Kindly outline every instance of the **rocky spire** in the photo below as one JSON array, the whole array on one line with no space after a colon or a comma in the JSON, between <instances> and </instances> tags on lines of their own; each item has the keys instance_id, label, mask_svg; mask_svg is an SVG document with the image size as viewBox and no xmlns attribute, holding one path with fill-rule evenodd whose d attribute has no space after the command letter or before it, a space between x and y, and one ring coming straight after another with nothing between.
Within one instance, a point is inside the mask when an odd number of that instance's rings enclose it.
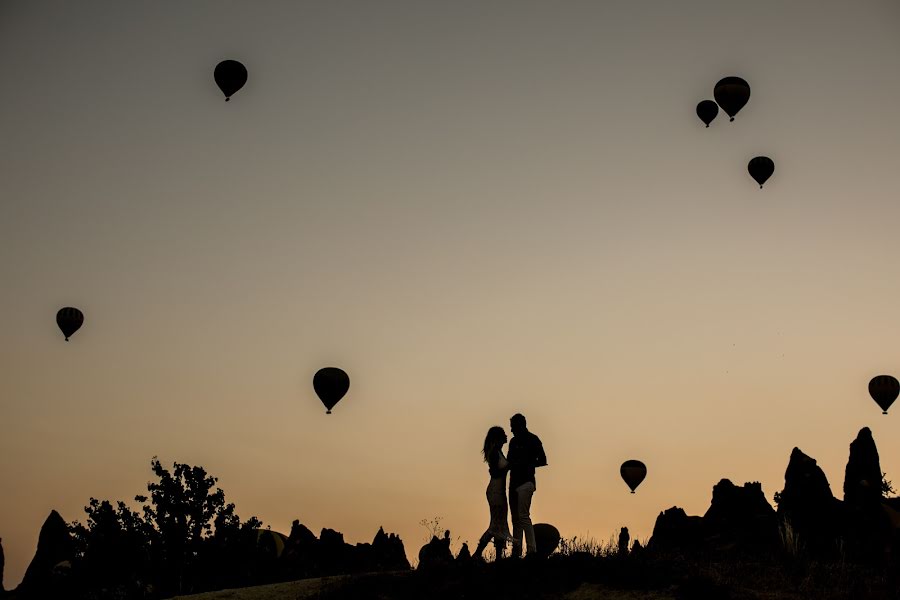
<instances>
[{"instance_id":1,"label":"rocky spire","mask_svg":"<svg viewBox=\"0 0 900 600\"><path fill-rule=\"evenodd\" d=\"M870 428L864 427L859 432L856 438L850 445L849 459L846 467L843 488L845 502L853 506L864 506L879 503L882 495L881 489L882 473L877 449Z\"/></svg>"}]
</instances>

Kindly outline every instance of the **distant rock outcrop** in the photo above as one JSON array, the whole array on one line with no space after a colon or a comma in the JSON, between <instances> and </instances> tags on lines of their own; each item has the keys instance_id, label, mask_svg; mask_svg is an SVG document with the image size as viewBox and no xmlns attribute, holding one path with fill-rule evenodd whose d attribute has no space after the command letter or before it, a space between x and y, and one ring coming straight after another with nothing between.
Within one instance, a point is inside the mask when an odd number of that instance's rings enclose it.
<instances>
[{"instance_id":1,"label":"distant rock outcrop","mask_svg":"<svg viewBox=\"0 0 900 600\"><path fill-rule=\"evenodd\" d=\"M737 552L759 554L783 549L794 555L800 554L829 559L839 558L872 564L884 564L889 560L900 560L900 499L884 498L883 479L878 452L870 430L864 427L851 444L843 488L844 502L835 497L825 474L814 459L795 447L791 453L785 473L784 488L775 494L777 512L768 503L758 482L746 483L740 488L725 478L714 486L711 505L702 518L689 516L675 506L659 514L647 549L669 551Z\"/></svg>"},{"instance_id":2,"label":"distant rock outcrop","mask_svg":"<svg viewBox=\"0 0 900 600\"><path fill-rule=\"evenodd\" d=\"M777 514L782 527L790 528L809 551L815 555L829 554L836 549L834 543L839 537L843 537L845 529L841 502L833 496L827 477L814 459L803 453L800 449L795 447L792 451L785 473L785 488L777 495L778 507Z\"/></svg>"},{"instance_id":3,"label":"distant rock outcrop","mask_svg":"<svg viewBox=\"0 0 900 600\"><path fill-rule=\"evenodd\" d=\"M351 553L352 547L344 542L343 534L328 528L322 528L316 549L323 575L333 575L354 571Z\"/></svg>"},{"instance_id":4,"label":"distant rock outcrop","mask_svg":"<svg viewBox=\"0 0 900 600\"><path fill-rule=\"evenodd\" d=\"M701 547L703 539L703 524L702 517L696 516L688 516L682 508L674 506L659 514L655 523L652 535L647 545L648 549L656 551L676 551L695 550Z\"/></svg>"},{"instance_id":5,"label":"distant rock outcrop","mask_svg":"<svg viewBox=\"0 0 900 600\"><path fill-rule=\"evenodd\" d=\"M737 553L759 553L771 551L778 542L776 512L766 500L759 482L749 482L737 487L729 479L722 479L713 487L710 507L703 516L688 516L681 508L673 507L663 512L658 516L648 548L666 551L695 551L700 550Z\"/></svg>"},{"instance_id":6,"label":"distant rock outcrop","mask_svg":"<svg viewBox=\"0 0 900 600\"><path fill-rule=\"evenodd\" d=\"M334 530L325 528L318 539L310 530L295 520L280 561L280 578L284 580L332 575L379 571L409 570L410 567L401 538L393 533L388 534L380 527L371 543L359 543L354 546L346 543L342 534Z\"/></svg>"},{"instance_id":7,"label":"distant rock outcrop","mask_svg":"<svg viewBox=\"0 0 900 600\"><path fill-rule=\"evenodd\" d=\"M624 556L628 554L630 541L630 535L629 531L627 527L622 527L619 534L617 546L617 554L620 556Z\"/></svg>"},{"instance_id":8,"label":"distant rock outcrop","mask_svg":"<svg viewBox=\"0 0 900 600\"><path fill-rule=\"evenodd\" d=\"M457 563L465 564L471 562L472 556L467 543L463 543L461 548L459 552L456 557Z\"/></svg>"},{"instance_id":9,"label":"distant rock outcrop","mask_svg":"<svg viewBox=\"0 0 900 600\"><path fill-rule=\"evenodd\" d=\"M418 563L417 570L430 570L443 568L449 565L453 562L453 558L450 548L450 533L448 529L444 534L443 538L439 539L436 536L432 536L431 540L420 548L418 555Z\"/></svg>"},{"instance_id":10,"label":"distant rock outcrop","mask_svg":"<svg viewBox=\"0 0 900 600\"><path fill-rule=\"evenodd\" d=\"M380 528L373 541L372 546L373 560L376 570L406 570L410 569L410 565L406 556L404 545L400 537L392 533L386 535L382 527Z\"/></svg>"},{"instance_id":11,"label":"distant rock outcrop","mask_svg":"<svg viewBox=\"0 0 900 600\"><path fill-rule=\"evenodd\" d=\"M71 565L74 558L74 544L68 526L59 513L53 510L45 521L40 531L36 553L28 567L20 584L16 589L17 597L21 598L34 597L38 598L65 597L65 586L67 582L61 577L69 571L63 565Z\"/></svg>"},{"instance_id":12,"label":"distant rock outcrop","mask_svg":"<svg viewBox=\"0 0 900 600\"><path fill-rule=\"evenodd\" d=\"M727 479L723 479L713 487L711 505L703 517L704 530L707 544L715 547L719 550L736 550L750 552L763 552L772 550L778 543L777 519L775 509L768 503L759 482L748 482L739 488Z\"/></svg>"},{"instance_id":13,"label":"distant rock outcrop","mask_svg":"<svg viewBox=\"0 0 900 600\"><path fill-rule=\"evenodd\" d=\"M864 562L873 563L879 562L891 544L892 528L889 511L883 508L882 473L877 448L869 428L862 428L856 438L850 445L849 457L845 472L844 489L844 508L846 520L848 549L851 556Z\"/></svg>"},{"instance_id":14,"label":"distant rock outcrop","mask_svg":"<svg viewBox=\"0 0 900 600\"><path fill-rule=\"evenodd\" d=\"M844 494L844 501L851 506L870 506L880 503L882 496L882 474L878 451L870 429L866 427L860 430L856 438L850 445L850 453L846 468L843 488Z\"/></svg>"}]
</instances>

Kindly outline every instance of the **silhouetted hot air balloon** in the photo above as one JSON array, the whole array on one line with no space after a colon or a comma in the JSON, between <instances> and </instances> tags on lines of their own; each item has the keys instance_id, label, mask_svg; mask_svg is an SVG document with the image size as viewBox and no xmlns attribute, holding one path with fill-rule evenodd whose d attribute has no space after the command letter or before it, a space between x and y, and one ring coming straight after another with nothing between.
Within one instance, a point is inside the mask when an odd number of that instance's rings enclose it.
<instances>
[{"instance_id":1,"label":"silhouetted hot air balloon","mask_svg":"<svg viewBox=\"0 0 900 600\"><path fill-rule=\"evenodd\" d=\"M219 63L214 70L214 77L217 84L225 96L226 102L230 100L230 97L242 88L246 83L248 76L247 70L243 64L234 60L226 60Z\"/></svg>"},{"instance_id":2,"label":"silhouetted hot air balloon","mask_svg":"<svg viewBox=\"0 0 900 600\"><path fill-rule=\"evenodd\" d=\"M774 172L774 163L770 158L763 156L759 156L750 160L748 164L748 172L759 185L762 190L763 185L770 177Z\"/></svg>"},{"instance_id":3,"label":"silhouetted hot air balloon","mask_svg":"<svg viewBox=\"0 0 900 600\"><path fill-rule=\"evenodd\" d=\"M871 379L868 386L869 393L873 399L879 406L883 410L883 414L888 414L887 410L900 394L900 382L892 376L888 375L880 375Z\"/></svg>"},{"instance_id":4,"label":"silhouetted hot air balloon","mask_svg":"<svg viewBox=\"0 0 900 600\"><path fill-rule=\"evenodd\" d=\"M341 369L333 367L327 367L319 370L314 376L313 381L314 389L322 402L327 409L327 414L331 414L331 409L342 399L349 389L350 382L347 373Z\"/></svg>"},{"instance_id":5,"label":"silhouetted hot air balloon","mask_svg":"<svg viewBox=\"0 0 900 600\"><path fill-rule=\"evenodd\" d=\"M715 101L709 100L703 100L696 106L696 114L705 124L708 129L710 124L717 116L719 108Z\"/></svg>"},{"instance_id":6,"label":"silhouetted hot air balloon","mask_svg":"<svg viewBox=\"0 0 900 600\"><path fill-rule=\"evenodd\" d=\"M273 559L280 558L289 539L284 534L268 529L255 529L256 539L256 550L260 553L268 556Z\"/></svg>"},{"instance_id":7,"label":"silhouetted hot air balloon","mask_svg":"<svg viewBox=\"0 0 900 600\"><path fill-rule=\"evenodd\" d=\"M735 116L746 104L750 96L750 88L748 83L742 78L733 76L723 78L715 85L714 92L714 97L719 106L729 115L730 121L734 121Z\"/></svg>"},{"instance_id":8,"label":"silhouetted hot air balloon","mask_svg":"<svg viewBox=\"0 0 900 600\"><path fill-rule=\"evenodd\" d=\"M65 337L65 341L69 341L69 337L73 335L82 325L84 320L83 314L79 309L71 307L64 307L57 312L56 319L57 324Z\"/></svg>"},{"instance_id":9,"label":"silhouetted hot air balloon","mask_svg":"<svg viewBox=\"0 0 900 600\"><path fill-rule=\"evenodd\" d=\"M620 466L620 473L622 478L631 490L634 494L636 489L644 479L647 472L646 466L641 461L635 460L627 460Z\"/></svg>"}]
</instances>

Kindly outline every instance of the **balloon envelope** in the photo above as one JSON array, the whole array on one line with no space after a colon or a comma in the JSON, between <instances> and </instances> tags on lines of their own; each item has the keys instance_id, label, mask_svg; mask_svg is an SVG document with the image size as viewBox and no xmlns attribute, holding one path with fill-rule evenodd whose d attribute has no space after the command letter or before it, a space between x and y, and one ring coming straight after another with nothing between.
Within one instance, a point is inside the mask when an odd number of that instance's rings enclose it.
<instances>
[{"instance_id":1,"label":"balloon envelope","mask_svg":"<svg viewBox=\"0 0 900 600\"><path fill-rule=\"evenodd\" d=\"M759 156L750 160L748 164L748 172L759 185L762 190L763 185L771 176L774 172L774 163L770 158L763 156Z\"/></svg>"},{"instance_id":2,"label":"balloon envelope","mask_svg":"<svg viewBox=\"0 0 900 600\"><path fill-rule=\"evenodd\" d=\"M888 375L879 375L870 380L868 388L870 395L883 411L883 414L888 414L887 410L900 394L900 382L892 376Z\"/></svg>"},{"instance_id":3,"label":"balloon envelope","mask_svg":"<svg viewBox=\"0 0 900 600\"><path fill-rule=\"evenodd\" d=\"M313 381L313 388L327 410L327 414L331 414L331 410L344 396L348 391L350 382L348 374L341 369L333 367L327 367L319 370L314 376Z\"/></svg>"},{"instance_id":4,"label":"balloon envelope","mask_svg":"<svg viewBox=\"0 0 900 600\"><path fill-rule=\"evenodd\" d=\"M84 319L83 313L79 309L72 307L64 307L57 312L56 321L58 326L64 335L66 341L82 326Z\"/></svg>"},{"instance_id":5,"label":"balloon envelope","mask_svg":"<svg viewBox=\"0 0 900 600\"><path fill-rule=\"evenodd\" d=\"M748 83L742 78L733 76L723 78L715 85L714 92L714 97L719 106L729 115L731 121L733 121L735 116L746 104L750 96L750 88Z\"/></svg>"},{"instance_id":6,"label":"balloon envelope","mask_svg":"<svg viewBox=\"0 0 900 600\"><path fill-rule=\"evenodd\" d=\"M710 124L717 116L719 108L715 101L709 100L703 100L696 106L696 114L705 124L708 129Z\"/></svg>"},{"instance_id":7,"label":"balloon envelope","mask_svg":"<svg viewBox=\"0 0 900 600\"><path fill-rule=\"evenodd\" d=\"M538 523L533 526L535 537L537 555L543 557L549 556L558 546L561 538L559 530L555 526L545 523Z\"/></svg>"},{"instance_id":8,"label":"balloon envelope","mask_svg":"<svg viewBox=\"0 0 900 600\"><path fill-rule=\"evenodd\" d=\"M228 102L231 96L241 89L246 83L248 76L247 70L243 64L234 60L226 60L221 62L215 67L214 74L215 81L225 96Z\"/></svg>"},{"instance_id":9,"label":"balloon envelope","mask_svg":"<svg viewBox=\"0 0 900 600\"><path fill-rule=\"evenodd\" d=\"M621 465L620 470L621 477L629 487L633 493L646 476L647 472L646 466L641 461L635 460L627 460Z\"/></svg>"},{"instance_id":10,"label":"balloon envelope","mask_svg":"<svg viewBox=\"0 0 900 600\"><path fill-rule=\"evenodd\" d=\"M288 539L284 534L274 531L266 529L255 529L256 539L256 547L259 552L266 554L273 558L280 558L282 554Z\"/></svg>"}]
</instances>

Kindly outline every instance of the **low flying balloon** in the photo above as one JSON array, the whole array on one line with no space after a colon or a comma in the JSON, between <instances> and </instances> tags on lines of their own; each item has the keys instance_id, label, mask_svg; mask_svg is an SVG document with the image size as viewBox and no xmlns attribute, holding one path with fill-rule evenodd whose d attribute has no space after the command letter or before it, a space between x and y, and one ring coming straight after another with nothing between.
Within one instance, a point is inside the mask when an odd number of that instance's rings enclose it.
<instances>
[{"instance_id":1,"label":"low flying balloon","mask_svg":"<svg viewBox=\"0 0 900 600\"><path fill-rule=\"evenodd\" d=\"M696 114L705 124L708 129L710 124L717 116L719 108L715 101L709 100L703 100L696 106Z\"/></svg>"},{"instance_id":2,"label":"low flying balloon","mask_svg":"<svg viewBox=\"0 0 900 600\"><path fill-rule=\"evenodd\" d=\"M57 324L65 337L65 341L69 341L69 337L71 336L82 326L84 319L83 313L79 309L72 307L64 307L57 312L56 319Z\"/></svg>"},{"instance_id":3,"label":"low flying balloon","mask_svg":"<svg viewBox=\"0 0 900 600\"><path fill-rule=\"evenodd\" d=\"M214 77L217 84L225 96L226 102L230 100L230 97L242 88L246 83L248 76L247 70L243 64L234 60L226 60L219 63L216 67L214 73Z\"/></svg>"},{"instance_id":4,"label":"low flying balloon","mask_svg":"<svg viewBox=\"0 0 900 600\"><path fill-rule=\"evenodd\" d=\"M729 115L730 121L734 121L735 116L746 104L750 96L750 88L748 83L742 78L733 76L723 78L715 85L714 92L714 97L719 106Z\"/></svg>"},{"instance_id":5,"label":"low flying balloon","mask_svg":"<svg viewBox=\"0 0 900 600\"><path fill-rule=\"evenodd\" d=\"M771 176L774 172L774 163L770 158L763 156L759 156L750 160L747 167L749 173L762 189L763 185Z\"/></svg>"},{"instance_id":6,"label":"low flying balloon","mask_svg":"<svg viewBox=\"0 0 900 600\"><path fill-rule=\"evenodd\" d=\"M900 394L900 382L892 376L888 375L880 375L871 379L868 386L870 395L883 411L883 414L888 415L887 410Z\"/></svg>"},{"instance_id":7,"label":"low flying balloon","mask_svg":"<svg viewBox=\"0 0 900 600\"><path fill-rule=\"evenodd\" d=\"M641 461L635 460L627 460L620 466L620 473L622 478L631 490L634 494L636 489L646 477L647 471L646 466Z\"/></svg>"},{"instance_id":8,"label":"low flying balloon","mask_svg":"<svg viewBox=\"0 0 900 600\"><path fill-rule=\"evenodd\" d=\"M347 392L350 384L349 377L342 369L331 367L321 368L313 377L313 386L316 393L327 410L327 414L331 414L333 408L344 396Z\"/></svg>"}]
</instances>

